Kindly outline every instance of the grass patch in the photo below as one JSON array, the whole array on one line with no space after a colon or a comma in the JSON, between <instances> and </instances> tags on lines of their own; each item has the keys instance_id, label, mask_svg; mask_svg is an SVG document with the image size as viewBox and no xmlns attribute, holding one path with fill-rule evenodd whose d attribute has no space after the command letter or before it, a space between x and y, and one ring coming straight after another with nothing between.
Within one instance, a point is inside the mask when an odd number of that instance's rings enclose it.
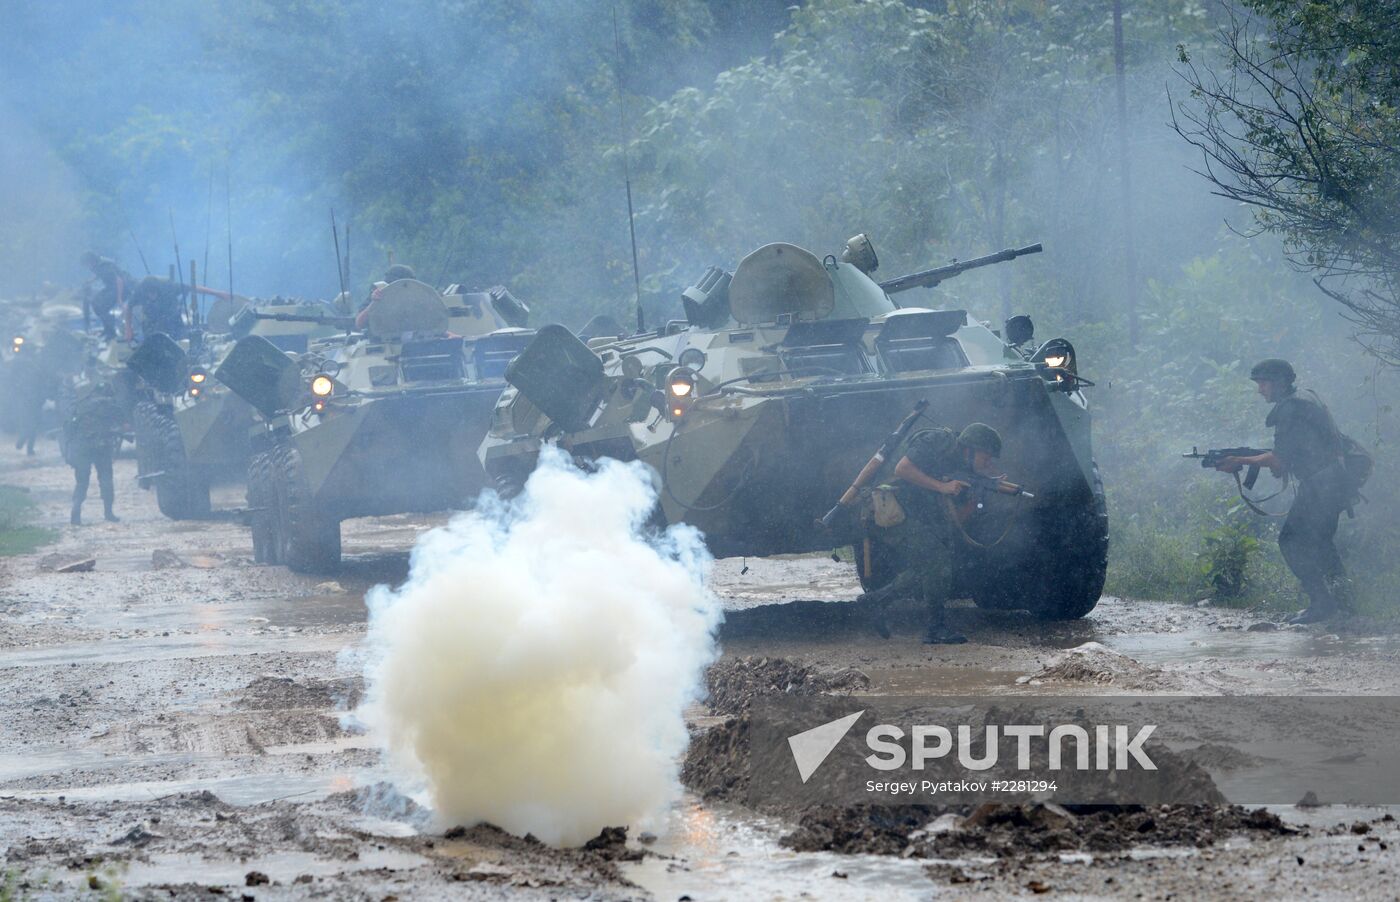
<instances>
[{"instance_id":1,"label":"grass patch","mask_svg":"<svg viewBox=\"0 0 1400 902\"><path fill-rule=\"evenodd\" d=\"M11 486L0 485L0 557L29 553L53 540L56 535L53 530L33 526L34 508L33 501L25 490Z\"/></svg>"}]
</instances>

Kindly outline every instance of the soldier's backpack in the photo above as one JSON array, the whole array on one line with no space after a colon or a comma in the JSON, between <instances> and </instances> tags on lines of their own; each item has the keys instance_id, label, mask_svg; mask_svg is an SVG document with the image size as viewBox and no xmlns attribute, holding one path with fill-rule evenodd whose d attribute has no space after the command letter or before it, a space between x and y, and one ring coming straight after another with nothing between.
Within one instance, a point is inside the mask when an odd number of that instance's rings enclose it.
<instances>
[{"instance_id":1,"label":"soldier's backpack","mask_svg":"<svg viewBox=\"0 0 1400 902\"><path fill-rule=\"evenodd\" d=\"M1361 493L1361 489L1372 475L1374 468L1374 459L1372 454L1359 442L1339 429L1329 408L1322 401L1314 390L1309 392L1326 413L1329 424L1337 437L1341 448L1341 459L1346 477L1347 499L1347 512L1351 515L1351 509L1355 502L1367 500Z\"/></svg>"},{"instance_id":2,"label":"soldier's backpack","mask_svg":"<svg viewBox=\"0 0 1400 902\"><path fill-rule=\"evenodd\" d=\"M1352 500L1366 500L1360 491L1372 475L1374 468L1374 459L1371 453L1357 441L1345 433L1338 432L1341 441L1343 466L1346 473L1349 492Z\"/></svg>"}]
</instances>

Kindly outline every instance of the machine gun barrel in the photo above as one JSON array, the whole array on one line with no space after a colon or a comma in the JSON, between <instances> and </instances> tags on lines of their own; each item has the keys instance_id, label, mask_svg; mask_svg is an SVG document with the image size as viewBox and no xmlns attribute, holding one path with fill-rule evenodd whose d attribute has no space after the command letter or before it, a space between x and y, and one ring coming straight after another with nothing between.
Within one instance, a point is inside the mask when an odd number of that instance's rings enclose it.
<instances>
[{"instance_id":1,"label":"machine gun barrel","mask_svg":"<svg viewBox=\"0 0 1400 902\"><path fill-rule=\"evenodd\" d=\"M902 276L878 284L886 293L892 294L920 287L933 287L948 279L969 270L1012 260L1024 255L1039 253L1043 250L1042 244L1038 243L1026 247L1010 248L995 253Z\"/></svg>"},{"instance_id":2,"label":"machine gun barrel","mask_svg":"<svg viewBox=\"0 0 1400 902\"><path fill-rule=\"evenodd\" d=\"M255 319L283 322L297 322L330 325L340 328L350 329L354 327L355 322L353 317L329 316L306 314L267 313L254 311L252 315Z\"/></svg>"}]
</instances>

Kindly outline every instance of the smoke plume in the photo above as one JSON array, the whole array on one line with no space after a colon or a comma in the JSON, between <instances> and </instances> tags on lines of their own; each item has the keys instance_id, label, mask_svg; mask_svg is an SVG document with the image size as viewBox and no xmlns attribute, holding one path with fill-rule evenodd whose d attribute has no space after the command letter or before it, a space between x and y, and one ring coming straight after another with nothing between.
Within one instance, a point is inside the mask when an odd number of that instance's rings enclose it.
<instances>
[{"instance_id":1,"label":"smoke plume","mask_svg":"<svg viewBox=\"0 0 1400 902\"><path fill-rule=\"evenodd\" d=\"M714 657L719 604L703 583L709 560L697 532L682 526L654 535L642 526L656 499L648 473L641 465L605 461L595 473L582 473L560 452L547 453L519 499L507 504L492 503L422 537L413 552L409 581L397 591L381 586L370 593L368 700L361 716L384 744L392 767L423 792L443 823L487 822L558 845L578 845L608 825L641 824L664 811L680 792L676 772L688 738L681 711L696 695L701 671Z\"/></svg>"}]
</instances>

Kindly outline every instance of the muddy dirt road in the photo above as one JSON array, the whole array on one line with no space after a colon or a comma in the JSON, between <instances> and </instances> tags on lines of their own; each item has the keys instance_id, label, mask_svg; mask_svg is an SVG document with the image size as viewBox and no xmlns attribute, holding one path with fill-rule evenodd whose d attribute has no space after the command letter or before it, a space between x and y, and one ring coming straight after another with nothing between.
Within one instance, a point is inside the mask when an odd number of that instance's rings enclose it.
<instances>
[{"instance_id":1,"label":"muddy dirt road","mask_svg":"<svg viewBox=\"0 0 1400 902\"><path fill-rule=\"evenodd\" d=\"M59 540L34 555L0 559L0 846L6 851L2 895L61 899L98 890L140 898L496 898L910 898L1060 894L1078 897L1393 897L1400 831L1382 810L1278 809L1293 831L1222 834L1207 845L1154 844L1149 837L1116 851L993 855L971 853L942 860L792 851L778 842L794 825L688 796L651 835L561 852L484 827L446 832L388 784L377 754L347 715L364 689L355 650L365 634L364 592L376 583L402 580L413 538L442 518L391 517L345 524L346 567L331 581L252 564L247 532L231 520L175 524L159 516L152 496L137 489L131 459L117 461L119 524L102 523L93 498L84 528L66 526L71 476L48 444L36 460L3 452L0 482L27 488ZM857 669L869 680L861 691L883 694L1064 692L1390 694L1400 691L1400 643L1389 637L1259 627L1248 613L1108 599L1085 621L1052 627L960 608L954 620L972 639L964 646L931 649L918 643L912 618L888 642L876 638L839 603L857 593L848 566L823 559L718 561L712 580L730 612L722 636L726 658L784 657L825 674ZM1110 653L1098 669L1061 667L1065 650L1093 641ZM238 506L242 489L216 490L216 505ZM60 573L53 568L90 556L91 572ZM697 730L719 722L699 706L692 714Z\"/></svg>"}]
</instances>

